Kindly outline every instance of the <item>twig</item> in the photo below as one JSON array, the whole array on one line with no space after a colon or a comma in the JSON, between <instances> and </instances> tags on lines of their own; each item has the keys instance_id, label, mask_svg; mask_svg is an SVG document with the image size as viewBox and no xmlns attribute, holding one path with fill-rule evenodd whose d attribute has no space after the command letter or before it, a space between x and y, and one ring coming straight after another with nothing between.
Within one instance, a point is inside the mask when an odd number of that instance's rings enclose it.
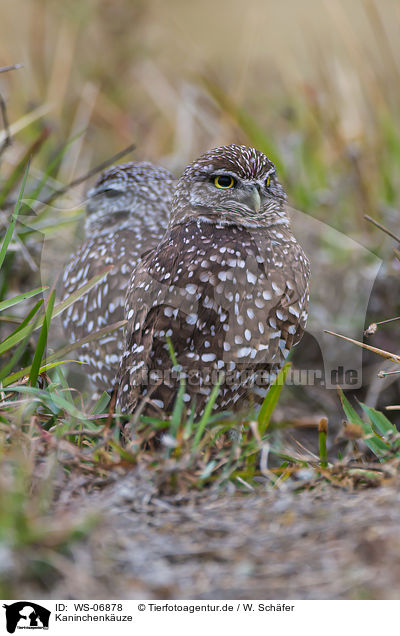
<instances>
[{"instance_id":1,"label":"twig","mask_svg":"<svg viewBox=\"0 0 400 636\"><path fill-rule=\"evenodd\" d=\"M7 113L6 104L4 98L0 92L0 110L2 118L5 137L0 146L0 156L9 145L11 145L11 135L8 117ZM17 69L21 68L23 64L15 64L7 66L3 67L0 67L0 74L6 72Z\"/></svg>"},{"instance_id":2,"label":"twig","mask_svg":"<svg viewBox=\"0 0 400 636\"><path fill-rule=\"evenodd\" d=\"M386 376L391 375L399 374L400 373L400 369L399 371L384 371L382 370L378 372L377 376L380 378L382 378Z\"/></svg>"},{"instance_id":3,"label":"twig","mask_svg":"<svg viewBox=\"0 0 400 636\"><path fill-rule=\"evenodd\" d=\"M104 426L101 430L95 431L91 429L70 430L62 433L61 437L64 438L71 436L80 436L85 435L91 437L99 438L104 436Z\"/></svg>"},{"instance_id":4,"label":"twig","mask_svg":"<svg viewBox=\"0 0 400 636\"><path fill-rule=\"evenodd\" d=\"M2 118L3 126L5 137L3 141L0 146L0 156L8 146L11 145L11 136L8 117L7 113L6 104L4 98L0 92L0 110Z\"/></svg>"},{"instance_id":5,"label":"twig","mask_svg":"<svg viewBox=\"0 0 400 636\"><path fill-rule=\"evenodd\" d=\"M124 156L132 152L136 148L136 144L131 144L131 145L111 157L95 167L82 176L77 178L61 188L56 190L41 202L43 206L48 205L60 196L64 194L70 189L79 185L96 174L105 169Z\"/></svg>"},{"instance_id":6,"label":"twig","mask_svg":"<svg viewBox=\"0 0 400 636\"><path fill-rule=\"evenodd\" d=\"M295 417L285 420L278 422L272 421L273 427L276 428L295 428L300 429L317 428L319 425L322 416L313 416Z\"/></svg>"},{"instance_id":7,"label":"twig","mask_svg":"<svg viewBox=\"0 0 400 636\"><path fill-rule=\"evenodd\" d=\"M364 215L364 218L368 221L387 234L392 238L398 242L400 245L400 237L397 236L387 228L380 223L374 219L367 215Z\"/></svg>"},{"instance_id":8,"label":"twig","mask_svg":"<svg viewBox=\"0 0 400 636\"><path fill-rule=\"evenodd\" d=\"M389 319L383 320L384 321L375 322L371 323L368 327L364 332L364 336L375 335L378 326L392 322L398 320L400 320L400 316Z\"/></svg>"},{"instance_id":9,"label":"twig","mask_svg":"<svg viewBox=\"0 0 400 636\"><path fill-rule=\"evenodd\" d=\"M362 348L366 349L383 357L399 364L400 362L400 356L397 355L366 344L345 336L326 330L324 332L352 343Z\"/></svg>"},{"instance_id":10,"label":"twig","mask_svg":"<svg viewBox=\"0 0 400 636\"><path fill-rule=\"evenodd\" d=\"M15 64L13 65L6 66L4 67L0 67L0 73L4 73L12 70L16 70L22 68L23 68L23 64Z\"/></svg>"},{"instance_id":11,"label":"twig","mask_svg":"<svg viewBox=\"0 0 400 636\"><path fill-rule=\"evenodd\" d=\"M104 433L107 434L109 433L113 418L115 417L115 408L118 390L118 386L115 386L112 395L109 406L108 412L108 416L104 429Z\"/></svg>"},{"instance_id":12,"label":"twig","mask_svg":"<svg viewBox=\"0 0 400 636\"><path fill-rule=\"evenodd\" d=\"M391 473L381 465L373 464L364 464L352 463L346 466L342 465L337 465L337 469L358 470L367 471L371 471L375 472L382 473L387 476L391 476ZM335 466L333 472L335 472Z\"/></svg>"},{"instance_id":13,"label":"twig","mask_svg":"<svg viewBox=\"0 0 400 636\"><path fill-rule=\"evenodd\" d=\"M380 325L384 324L398 320L400 320L400 316L399 316L392 318L381 321L375 323L376 325Z\"/></svg>"}]
</instances>

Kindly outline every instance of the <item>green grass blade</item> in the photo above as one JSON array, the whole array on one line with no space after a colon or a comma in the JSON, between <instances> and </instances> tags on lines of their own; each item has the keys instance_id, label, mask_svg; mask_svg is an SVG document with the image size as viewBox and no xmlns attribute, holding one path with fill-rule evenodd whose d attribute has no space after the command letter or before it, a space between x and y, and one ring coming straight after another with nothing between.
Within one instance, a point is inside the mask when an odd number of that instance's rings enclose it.
<instances>
[{"instance_id":1,"label":"green grass blade","mask_svg":"<svg viewBox=\"0 0 400 636\"><path fill-rule=\"evenodd\" d=\"M205 480L211 475L218 463L216 460L211 460L205 467L201 473L199 477L199 482Z\"/></svg>"},{"instance_id":2,"label":"green grass blade","mask_svg":"<svg viewBox=\"0 0 400 636\"><path fill-rule=\"evenodd\" d=\"M54 412L54 406L60 411L64 411L74 418L84 422L89 425L91 424L84 413L81 412L77 407L61 396L53 391L43 390L30 386L21 386L17 385L11 387L3 388L3 392L15 392L32 396L42 403L46 405Z\"/></svg>"},{"instance_id":3,"label":"green grass blade","mask_svg":"<svg viewBox=\"0 0 400 636\"><path fill-rule=\"evenodd\" d=\"M196 408L195 410L196 405L196 401L194 399L193 401L189 415L185 423L183 434L183 439L186 440L190 439L191 436L194 428L195 416Z\"/></svg>"},{"instance_id":4,"label":"green grass blade","mask_svg":"<svg viewBox=\"0 0 400 636\"><path fill-rule=\"evenodd\" d=\"M393 435L397 434L397 429L395 425L382 413L378 411L373 408L368 406L363 403L359 403L371 421L373 425L378 431L382 436Z\"/></svg>"},{"instance_id":5,"label":"green grass blade","mask_svg":"<svg viewBox=\"0 0 400 636\"><path fill-rule=\"evenodd\" d=\"M365 434L364 440L366 444L377 457L381 458L388 454L389 446L383 440L376 435L371 425L370 421L366 422L360 417L351 405L341 390L339 390L339 396L345 413L347 418L351 423L359 425Z\"/></svg>"},{"instance_id":6,"label":"green grass blade","mask_svg":"<svg viewBox=\"0 0 400 636\"><path fill-rule=\"evenodd\" d=\"M10 335L7 339L0 343L0 355L8 351L16 345L17 345L23 340L24 340L28 333L30 333L30 325L25 325L25 326L17 330ZM39 328L42 325L36 324L34 328L35 329Z\"/></svg>"},{"instance_id":7,"label":"green grass blade","mask_svg":"<svg viewBox=\"0 0 400 636\"><path fill-rule=\"evenodd\" d=\"M38 341L33 360L29 377L29 384L35 387L40 370L42 360L47 342L48 335L55 299L55 289L50 295L48 302L42 327L39 336Z\"/></svg>"},{"instance_id":8,"label":"green grass blade","mask_svg":"<svg viewBox=\"0 0 400 636\"><path fill-rule=\"evenodd\" d=\"M18 363L20 359L23 355L26 349L27 343L34 328L34 323L32 323L30 332L28 333L26 337L19 345L14 352L11 358L4 366L1 370L0 375L0 383Z\"/></svg>"},{"instance_id":9,"label":"green grass blade","mask_svg":"<svg viewBox=\"0 0 400 636\"><path fill-rule=\"evenodd\" d=\"M35 315L43 304L45 300L41 299L33 308L22 322L3 342L5 342L15 334L29 325L26 335L13 354L11 358L1 370L0 373L0 383L5 379L10 372L17 364L24 353L28 342L31 335L36 326L36 322L29 324Z\"/></svg>"},{"instance_id":10,"label":"green grass blade","mask_svg":"<svg viewBox=\"0 0 400 636\"><path fill-rule=\"evenodd\" d=\"M176 438L178 432L182 417L183 412L185 407L185 403L183 398L186 388L186 380L182 375L180 378L180 384L171 417L170 423L170 427L169 432L172 437Z\"/></svg>"},{"instance_id":11,"label":"green grass blade","mask_svg":"<svg viewBox=\"0 0 400 636\"><path fill-rule=\"evenodd\" d=\"M52 316L53 319L60 314L82 296L86 294L91 289L96 286L98 282L104 278L113 267L109 266L99 274L95 276L75 292L64 301L55 306ZM26 326L17 333L0 344L0 355L14 346L24 339L28 330L28 326ZM44 316L41 316L35 328L36 329L40 328L43 324Z\"/></svg>"},{"instance_id":12,"label":"green grass blade","mask_svg":"<svg viewBox=\"0 0 400 636\"><path fill-rule=\"evenodd\" d=\"M47 370L54 367L57 367L52 380L53 380L54 384L51 384L49 388L51 390L57 390L59 385L63 388L63 394L70 403L74 403L73 396L65 375L64 374L62 368L58 365L73 361L69 360L64 360L57 362L49 363L49 365L47 360L43 362L43 365L47 367L46 371ZM42 366L40 371L42 373Z\"/></svg>"},{"instance_id":13,"label":"green grass blade","mask_svg":"<svg viewBox=\"0 0 400 636\"><path fill-rule=\"evenodd\" d=\"M120 328L126 324L126 321L121 321L107 327L105 327L90 335L74 343L67 345L49 356L44 362L44 364L49 364L68 354L68 353L79 348L85 344L95 341L104 336ZM12 384L30 373L31 365L20 370L5 378L3 386L8 386ZM54 311L53 316L54 318Z\"/></svg>"},{"instance_id":14,"label":"green grass blade","mask_svg":"<svg viewBox=\"0 0 400 636\"><path fill-rule=\"evenodd\" d=\"M15 228L19 212L21 207L22 199L24 192L28 174L29 170L29 161L25 170L25 171L17 202L16 204L9 224L0 250L0 268L1 268L5 258L9 244L12 238Z\"/></svg>"},{"instance_id":15,"label":"green grass blade","mask_svg":"<svg viewBox=\"0 0 400 636\"><path fill-rule=\"evenodd\" d=\"M108 393L104 391L92 409L91 412L92 415L104 413L109 404L111 398L109 394Z\"/></svg>"},{"instance_id":16,"label":"green grass blade","mask_svg":"<svg viewBox=\"0 0 400 636\"><path fill-rule=\"evenodd\" d=\"M39 374L40 374L47 371L65 364L70 363L81 364L85 364L85 363L75 360L70 359L72 360L63 360L55 362L50 363L46 363L41 366L39 370ZM68 389L69 391L69 387L65 387Z\"/></svg>"},{"instance_id":17,"label":"green grass blade","mask_svg":"<svg viewBox=\"0 0 400 636\"><path fill-rule=\"evenodd\" d=\"M322 418L320 421L318 430L319 436L319 444L320 464L322 468L328 468L328 462L327 447L326 443L328 430L328 422L327 418Z\"/></svg>"},{"instance_id":18,"label":"green grass blade","mask_svg":"<svg viewBox=\"0 0 400 636\"><path fill-rule=\"evenodd\" d=\"M258 424L260 436L263 437L269 424L273 412L277 404L286 379L289 370L292 364L288 363L287 362L281 370L279 374L269 389L261 407L258 417Z\"/></svg>"},{"instance_id":19,"label":"green grass blade","mask_svg":"<svg viewBox=\"0 0 400 636\"><path fill-rule=\"evenodd\" d=\"M203 414L196 428L196 432L193 444L193 450L195 451L197 448L203 435L205 429L209 421L212 410L215 402L219 393L220 386L223 378L223 374L220 374L217 382L213 388L209 399L206 406Z\"/></svg>"},{"instance_id":20,"label":"green grass blade","mask_svg":"<svg viewBox=\"0 0 400 636\"><path fill-rule=\"evenodd\" d=\"M170 357L174 367L179 368L179 365L176 356L171 339L167 335L166 340Z\"/></svg>"},{"instance_id":21,"label":"green grass blade","mask_svg":"<svg viewBox=\"0 0 400 636\"><path fill-rule=\"evenodd\" d=\"M178 363L171 339L170 337L166 337L167 344L170 357L173 364L173 369L179 373L179 384L180 384L174 406L170 421L169 432L172 437L176 438L181 421L182 415L185 405L183 398L186 387L186 379L180 372L181 367Z\"/></svg>"},{"instance_id":22,"label":"green grass blade","mask_svg":"<svg viewBox=\"0 0 400 636\"><path fill-rule=\"evenodd\" d=\"M117 452L121 459L132 464L135 464L137 460L136 459L135 455L134 455L124 448L114 440L112 439L111 438L108 442L111 447Z\"/></svg>"},{"instance_id":23,"label":"green grass blade","mask_svg":"<svg viewBox=\"0 0 400 636\"><path fill-rule=\"evenodd\" d=\"M46 361L47 362L51 362L59 358L64 356L72 351L77 349L88 343L94 342L100 338L119 329L128 323L124 320L105 327L85 337L80 340L65 346L59 350L50 355Z\"/></svg>"},{"instance_id":24,"label":"green grass blade","mask_svg":"<svg viewBox=\"0 0 400 636\"><path fill-rule=\"evenodd\" d=\"M0 311L7 309L21 302L34 296L47 290L49 287L40 287L33 290L19 295L1 302L0 303Z\"/></svg>"},{"instance_id":25,"label":"green grass blade","mask_svg":"<svg viewBox=\"0 0 400 636\"><path fill-rule=\"evenodd\" d=\"M169 429L170 424L169 422L165 420L165 421L154 417L146 416L141 416L140 419L140 423L145 425L150 424L155 428L161 430L165 429Z\"/></svg>"},{"instance_id":26,"label":"green grass blade","mask_svg":"<svg viewBox=\"0 0 400 636\"><path fill-rule=\"evenodd\" d=\"M19 323L17 328L8 336L1 342L5 342L20 331L25 328L44 303L44 299L40 299L42 300L38 301L29 313L21 323ZM36 325L33 325L34 329Z\"/></svg>"}]
</instances>

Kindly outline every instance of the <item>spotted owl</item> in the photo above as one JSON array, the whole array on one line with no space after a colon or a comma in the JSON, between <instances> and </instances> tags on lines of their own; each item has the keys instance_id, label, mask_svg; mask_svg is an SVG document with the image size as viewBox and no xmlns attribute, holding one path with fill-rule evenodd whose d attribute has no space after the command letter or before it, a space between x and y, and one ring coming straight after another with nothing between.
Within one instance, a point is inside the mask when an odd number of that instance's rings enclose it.
<instances>
[{"instance_id":1,"label":"spotted owl","mask_svg":"<svg viewBox=\"0 0 400 636\"><path fill-rule=\"evenodd\" d=\"M126 346L118 376L118 405L123 412L132 412L142 398L146 398L146 409L168 411L172 409L182 373L186 383L184 399L200 415L216 382L220 381L220 390L213 409L238 411L263 397L282 366L291 348L301 339L307 321L309 262L291 230L285 206L285 193L277 178L274 164L261 152L246 146L230 145L211 150L188 166L176 185L168 231L159 244L148 253L133 271L125 304L125 317L129 321L126 332ZM175 354L177 365L172 364L171 348Z\"/></svg>"},{"instance_id":2,"label":"spotted owl","mask_svg":"<svg viewBox=\"0 0 400 636\"><path fill-rule=\"evenodd\" d=\"M135 163L131 162L112 167L102 174L95 185L88 193L85 240L70 260L64 271L61 292L64 298L71 294L100 272L108 265L114 266L108 275L84 296L73 304L64 314L63 327L70 341L75 342L103 327L122 320L124 316L123 306L130 275L143 253L157 246L168 225L169 212L175 181L174 176L165 169L146 162ZM98 391L112 390L115 383L115 376L124 347L123 329L121 329L78 349L79 360L88 364L87 373Z\"/></svg>"}]
</instances>

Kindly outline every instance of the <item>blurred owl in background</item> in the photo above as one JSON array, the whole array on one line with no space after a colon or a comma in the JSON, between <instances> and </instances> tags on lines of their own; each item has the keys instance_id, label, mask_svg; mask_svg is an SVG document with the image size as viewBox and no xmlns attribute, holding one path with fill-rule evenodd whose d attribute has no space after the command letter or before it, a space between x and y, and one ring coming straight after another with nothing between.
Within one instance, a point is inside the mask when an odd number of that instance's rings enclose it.
<instances>
[{"instance_id":1,"label":"blurred owl in background","mask_svg":"<svg viewBox=\"0 0 400 636\"><path fill-rule=\"evenodd\" d=\"M86 294L69 307L63 317L63 326L70 342L76 342L102 328L122 320L124 316L124 300L129 280L133 269L144 253L157 246L167 228L171 201L176 181L174 176L167 170L148 162L131 162L112 167L102 174L93 188L88 192L87 213L85 225L85 240L70 260L63 273L61 294L65 299L109 265L114 266L107 276ZM118 329L91 343L84 345L77 350L80 361L87 363L87 373L99 393L114 389L115 377L124 348L123 329Z\"/></svg>"}]
</instances>

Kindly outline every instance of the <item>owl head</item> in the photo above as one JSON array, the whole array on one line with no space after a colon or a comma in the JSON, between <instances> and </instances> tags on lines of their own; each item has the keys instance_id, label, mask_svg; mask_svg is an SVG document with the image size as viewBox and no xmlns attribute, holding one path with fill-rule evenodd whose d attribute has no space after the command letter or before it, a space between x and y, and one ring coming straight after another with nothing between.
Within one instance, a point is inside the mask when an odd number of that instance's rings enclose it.
<instances>
[{"instance_id":1,"label":"owl head","mask_svg":"<svg viewBox=\"0 0 400 636\"><path fill-rule=\"evenodd\" d=\"M143 203L155 205L159 202L161 206L170 204L176 178L167 170L148 162L131 162L111 167L102 174L93 188L89 190L86 210L89 218L94 215L97 217L116 213L133 211L137 212L144 211Z\"/></svg>"},{"instance_id":2,"label":"owl head","mask_svg":"<svg viewBox=\"0 0 400 636\"><path fill-rule=\"evenodd\" d=\"M178 182L175 192L172 208L171 224L183 222L189 218L197 217L213 222L245 225L251 227L266 226L279 222L288 222L285 210L285 193L277 178L274 164L261 152L251 147L233 144L214 149L206 153L192 163L186 168Z\"/></svg>"}]
</instances>

